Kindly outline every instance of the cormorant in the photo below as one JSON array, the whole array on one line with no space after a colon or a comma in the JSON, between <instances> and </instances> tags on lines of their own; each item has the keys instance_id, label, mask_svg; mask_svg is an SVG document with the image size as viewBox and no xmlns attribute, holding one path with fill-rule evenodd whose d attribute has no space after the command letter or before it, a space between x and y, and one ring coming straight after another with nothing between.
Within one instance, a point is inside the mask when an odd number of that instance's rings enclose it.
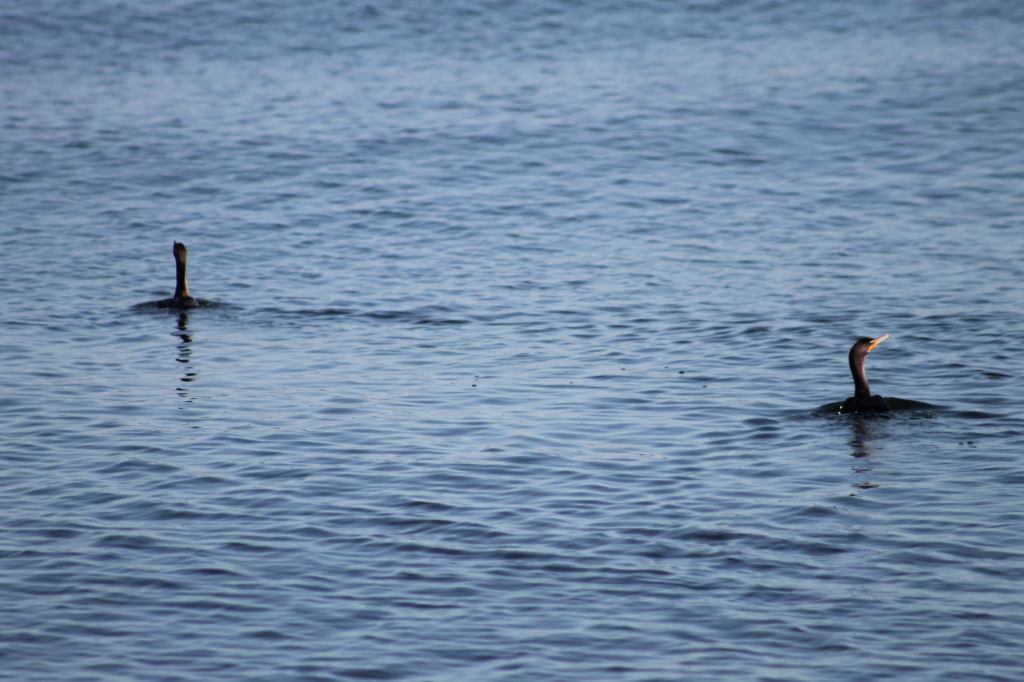
<instances>
[{"instance_id":1,"label":"cormorant","mask_svg":"<svg viewBox=\"0 0 1024 682\"><path fill-rule=\"evenodd\" d=\"M881 395L872 395L866 376L864 366L868 353L882 343L890 338L890 333L877 338L860 338L854 343L849 352L849 364L855 387L855 394L843 402L839 408L839 413L873 413L890 412L890 406Z\"/></svg>"},{"instance_id":2,"label":"cormorant","mask_svg":"<svg viewBox=\"0 0 1024 682\"><path fill-rule=\"evenodd\" d=\"M176 288L172 298L162 300L157 302L158 306L163 308L184 309L198 308L201 303L189 293L187 282L187 249L184 244L174 241L173 246L173 251L176 267Z\"/></svg>"}]
</instances>

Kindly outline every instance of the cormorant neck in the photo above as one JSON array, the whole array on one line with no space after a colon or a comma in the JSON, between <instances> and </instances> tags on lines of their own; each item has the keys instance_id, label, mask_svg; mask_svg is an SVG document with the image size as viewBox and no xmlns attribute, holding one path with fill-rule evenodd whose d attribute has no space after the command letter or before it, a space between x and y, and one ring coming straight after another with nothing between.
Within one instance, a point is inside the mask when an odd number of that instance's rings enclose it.
<instances>
[{"instance_id":1,"label":"cormorant neck","mask_svg":"<svg viewBox=\"0 0 1024 682\"><path fill-rule=\"evenodd\" d=\"M853 377L855 388L855 397L859 399L862 398L866 399L871 397L870 387L866 377L865 368L866 354L857 355L851 352L849 359L851 373Z\"/></svg>"},{"instance_id":2,"label":"cormorant neck","mask_svg":"<svg viewBox=\"0 0 1024 682\"><path fill-rule=\"evenodd\" d=\"M176 253L176 287L174 295L174 299L191 298L187 285L187 260L185 256L179 257Z\"/></svg>"}]
</instances>

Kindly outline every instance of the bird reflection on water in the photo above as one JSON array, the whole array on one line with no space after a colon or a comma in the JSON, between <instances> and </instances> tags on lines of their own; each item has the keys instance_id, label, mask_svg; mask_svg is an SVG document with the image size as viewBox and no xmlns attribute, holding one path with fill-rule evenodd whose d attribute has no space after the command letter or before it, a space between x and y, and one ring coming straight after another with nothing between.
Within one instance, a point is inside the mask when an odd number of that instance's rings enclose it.
<instances>
[{"instance_id":1,"label":"bird reflection on water","mask_svg":"<svg viewBox=\"0 0 1024 682\"><path fill-rule=\"evenodd\" d=\"M186 385L176 387L177 394L188 402L193 402L189 392L187 384L196 380L198 373L191 368L191 364L193 337L188 331L189 313L182 310L178 317L176 326L178 331L176 335L180 340L177 346L177 352L176 361L184 365L185 370L179 381Z\"/></svg>"},{"instance_id":2,"label":"bird reflection on water","mask_svg":"<svg viewBox=\"0 0 1024 682\"><path fill-rule=\"evenodd\" d=\"M871 461L873 452L871 443L873 432L878 424L870 420L858 419L850 422L851 432L849 443L851 450L851 456L856 459L851 468L859 480L850 484L857 491L878 488L879 484L867 479L874 468ZM856 496L857 492L850 494Z\"/></svg>"}]
</instances>

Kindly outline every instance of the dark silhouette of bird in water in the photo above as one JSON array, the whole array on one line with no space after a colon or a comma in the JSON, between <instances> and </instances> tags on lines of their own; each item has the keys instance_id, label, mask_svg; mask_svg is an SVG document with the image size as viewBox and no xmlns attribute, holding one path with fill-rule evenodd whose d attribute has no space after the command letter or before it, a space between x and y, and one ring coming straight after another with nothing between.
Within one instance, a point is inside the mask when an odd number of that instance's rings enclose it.
<instances>
[{"instance_id":1,"label":"dark silhouette of bird in water","mask_svg":"<svg viewBox=\"0 0 1024 682\"><path fill-rule=\"evenodd\" d=\"M855 392L853 396L845 400L839 407L839 413L882 413L891 411L890 405L881 395L872 395L865 371L865 363L868 353L890 338L889 333L877 338L860 338L854 343L849 352L849 366L854 382Z\"/></svg>"},{"instance_id":2,"label":"dark silhouette of bird in water","mask_svg":"<svg viewBox=\"0 0 1024 682\"><path fill-rule=\"evenodd\" d=\"M188 252L185 244L174 241L173 246L173 251L176 267L176 286L174 294L171 298L157 301L156 305L161 308L184 309L198 308L201 302L190 294L187 283L187 258Z\"/></svg>"}]
</instances>

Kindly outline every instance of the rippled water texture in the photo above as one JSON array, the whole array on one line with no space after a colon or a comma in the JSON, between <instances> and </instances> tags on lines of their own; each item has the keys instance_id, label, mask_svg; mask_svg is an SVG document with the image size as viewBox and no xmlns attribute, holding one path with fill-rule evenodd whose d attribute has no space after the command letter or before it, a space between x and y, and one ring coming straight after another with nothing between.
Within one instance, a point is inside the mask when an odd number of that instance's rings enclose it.
<instances>
[{"instance_id":1,"label":"rippled water texture","mask_svg":"<svg viewBox=\"0 0 1024 682\"><path fill-rule=\"evenodd\" d=\"M522 2L510 3L26 2L0 1L0 360L6 376L0 396L0 678L15 680L496 680L1020 680L1024 617L1024 341L1024 5L1012 2ZM867 419L816 411L852 393L845 352L858 336L893 335L868 357L868 374L876 392L934 406ZM191 293L214 304L182 315L137 305L172 295L172 240L189 245Z\"/></svg>"}]
</instances>

